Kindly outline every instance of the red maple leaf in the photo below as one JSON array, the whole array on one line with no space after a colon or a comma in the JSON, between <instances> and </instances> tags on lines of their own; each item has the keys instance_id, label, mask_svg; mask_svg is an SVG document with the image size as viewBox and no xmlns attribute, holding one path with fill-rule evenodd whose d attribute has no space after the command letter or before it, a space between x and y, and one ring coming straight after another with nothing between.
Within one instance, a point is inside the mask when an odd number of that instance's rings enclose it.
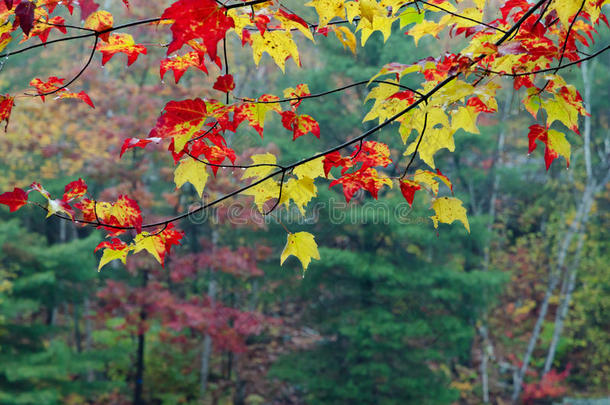
<instances>
[{"instance_id":1,"label":"red maple leaf","mask_svg":"<svg viewBox=\"0 0 610 405\"><path fill-rule=\"evenodd\" d=\"M163 81L165 73L169 70L172 70L174 75L175 83L178 83L180 79L189 67L195 67L201 70L207 74L208 72L204 62L204 54L197 51L192 51L183 55L170 57L161 61L160 68L160 76Z\"/></svg>"},{"instance_id":2,"label":"red maple leaf","mask_svg":"<svg viewBox=\"0 0 610 405\"><path fill-rule=\"evenodd\" d=\"M18 20L19 25L26 36L28 36L34 24L34 11L36 7L35 3L31 1L23 1L17 5L15 10L15 14Z\"/></svg>"},{"instance_id":3,"label":"red maple leaf","mask_svg":"<svg viewBox=\"0 0 610 405\"><path fill-rule=\"evenodd\" d=\"M94 12L99 8L99 4L96 3L92 0L79 0L79 4L81 9L81 18L82 20L86 20L88 16Z\"/></svg>"},{"instance_id":4,"label":"red maple leaf","mask_svg":"<svg viewBox=\"0 0 610 405\"><path fill-rule=\"evenodd\" d=\"M132 36L128 34L114 34L109 37L108 43L101 43L97 45L96 49L102 53L102 65L109 61L116 53L124 53L127 55L128 59L127 65L129 66L135 62L140 54L147 54L147 50L143 45L135 43Z\"/></svg>"},{"instance_id":5,"label":"red maple leaf","mask_svg":"<svg viewBox=\"0 0 610 405\"><path fill-rule=\"evenodd\" d=\"M229 74L225 75L219 76L213 86L213 88L219 91L227 93L231 91L235 88L235 84L233 80L233 76Z\"/></svg>"},{"instance_id":6,"label":"red maple leaf","mask_svg":"<svg viewBox=\"0 0 610 405\"><path fill-rule=\"evenodd\" d=\"M415 192L421 188L421 186L415 182L410 180L404 180L400 182L400 186L401 192L406 200L411 207L414 199Z\"/></svg>"},{"instance_id":7,"label":"red maple leaf","mask_svg":"<svg viewBox=\"0 0 610 405\"><path fill-rule=\"evenodd\" d=\"M163 19L175 20L171 27L173 38L172 42L168 45L167 55L179 49L190 40L197 39L202 39L207 52L212 60L215 60L217 55L217 44L225 35L228 30L234 27L234 23L233 19L225 14L225 9L221 7L213 0L178 0L165 10L161 17Z\"/></svg>"},{"instance_id":8,"label":"red maple leaf","mask_svg":"<svg viewBox=\"0 0 610 405\"><path fill-rule=\"evenodd\" d=\"M14 212L23 206L27 204L28 197L28 193L22 189L15 187L12 192L6 192L0 195L0 204L4 204L9 206L10 212Z\"/></svg>"},{"instance_id":9,"label":"red maple leaf","mask_svg":"<svg viewBox=\"0 0 610 405\"><path fill-rule=\"evenodd\" d=\"M292 111L285 111L281 113L282 119L282 123L285 128L293 132L293 140L310 132L318 138L320 137L320 128L318 122L310 116L305 114L299 115Z\"/></svg>"},{"instance_id":10,"label":"red maple leaf","mask_svg":"<svg viewBox=\"0 0 610 405\"><path fill-rule=\"evenodd\" d=\"M65 79L52 76L45 82L38 78L32 79L30 82L30 86L35 87L37 91L39 96L41 97L42 101L45 101L45 94L58 90L62 86Z\"/></svg>"},{"instance_id":11,"label":"red maple leaf","mask_svg":"<svg viewBox=\"0 0 610 405\"><path fill-rule=\"evenodd\" d=\"M78 180L68 183L65 187L63 198L64 201L68 202L77 198L84 196L87 191L88 187L84 181L80 177Z\"/></svg>"},{"instance_id":12,"label":"red maple leaf","mask_svg":"<svg viewBox=\"0 0 610 405\"><path fill-rule=\"evenodd\" d=\"M9 122L10 115L14 104L14 97L12 97L8 94L0 96L0 122L6 122L5 127L5 132L6 132Z\"/></svg>"},{"instance_id":13,"label":"red maple leaf","mask_svg":"<svg viewBox=\"0 0 610 405\"><path fill-rule=\"evenodd\" d=\"M171 101L167 103L162 114L158 119L156 125L149 134L149 138L152 137L166 138L181 135L190 132L195 132L201 126L208 116L205 102L200 98L177 101Z\"/></svg>"}]
</instances>

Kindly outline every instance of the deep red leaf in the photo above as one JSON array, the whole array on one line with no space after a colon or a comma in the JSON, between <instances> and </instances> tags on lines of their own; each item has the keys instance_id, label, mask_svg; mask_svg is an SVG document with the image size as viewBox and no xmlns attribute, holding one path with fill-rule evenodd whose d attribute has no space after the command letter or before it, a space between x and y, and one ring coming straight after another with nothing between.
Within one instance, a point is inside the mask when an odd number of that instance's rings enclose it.
<instances>
[{"instance_id":1,"label":"deep red leaf","mask_svg":"<svg viewBox=\"0 0 610 405\"><path fill-rule=\"evenodd\" d=\"M16 6L15 13L19 21L19 25L23 31L26 36L28 36L33 26L34 22L34 11L36 7L35 3L31 1L23 1Z\"/></svg>"},{"instance_id":2,"label":"deep red leaf","mask_svg":"<svg viewBox=\"0 0 610 405\"><path fill-rule=\"evenodd\" d=\"M227 93L231 91L235 88L235 83L234 83L232 75L228 74L227 75L219 76L213 86L213 88L219 91Z\"/></svg>"},{"instance_id":3,"label":"deep red leaf","mask_svg":"<svg viewBox=\"0 0 610 405\"><path fill-rule=\"evenodd\" d=\"M28 193L27 193L22 189L15 187L12 192L6 192L0 195L0 204L4 204L9 206L10 212L13 212L17 210L21 207L27 204L28 197Z\"/></svg>"}]
</instances>

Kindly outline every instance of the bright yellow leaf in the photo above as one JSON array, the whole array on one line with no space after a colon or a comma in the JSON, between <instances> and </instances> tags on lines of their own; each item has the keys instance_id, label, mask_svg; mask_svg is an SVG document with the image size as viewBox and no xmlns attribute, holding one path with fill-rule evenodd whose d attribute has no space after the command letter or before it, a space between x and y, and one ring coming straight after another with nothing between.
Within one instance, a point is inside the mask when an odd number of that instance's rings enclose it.
<instances>
[{"instance_id":1,"label":"bright yellow leaf","mask_svg":"<svg viewBox=\"0 0 610 405\"><path fill-rule=\"evenodd\" d=\"M283 186L280 204L284 204L288 209L289 207L291 199L302 214L305 215L305 207L313 198L317 196L317 189L312 178L306 177L300 179L296 179L292 178L285 182Z\"/></svg>"},{"instance_id":2,"label":"bright yellow leaf","mask_svg":"<svg viewBox=\"0 0 610 405\"><path fill-rule=\"evenodd\" d=\"M293 171L293 174L297 176L299 179L308 178L314 179L318 177L325 177L323 166L323 157L320 158L315 159L306 163L296 167Z\"/></svg>"},{"instance_id":3,"label":"bright yellow leaf","mask_svg":"<svg viewBox=\"0 0 610 405\"><path fill-rule=\"evenodd\" d=\"M279 184L271 178L270 178L254 186L243 192L244 195L249 195L254 197L254 201L257 207L260 212L264 212L263 208L265 203L270 200L274 198L279 198L279 194L280 190Z\"/></svg>"},{"instance_id":4,"label":"bright yellow leaf","mask_svg":"<svg viewBox=\"0 0 610 405\"><path fill-rule=\"evenodd\" d=\"M164 263L159 253L165 251L165 247L163 242L161 238L155 236L157 235L152 235L147 232L142 232L136 236L134 240L135 244L134 248L134 253L137 253L143 250L145 250L151 254L159 263Z\"/></svg>"},{"instance_id":5,"label":"bright yellow leaf","mask_svg":"<svg viewBox=\"0 0 610 405\"><path fill-rule=\"evenodd\" d=\"M550 129L548 132L548 138L547 147L559 155L565 157L568 167L570 163L571 147L570 143L566 139L565 135L561 132L554 130Z\"/></svg>"},{"instance_id":6,"label":"bright yellow leaf","mask_svg":"<svg viewBox=\"0 0 610 405\"><path fill-rule=\"evenodd\" d=\"M567 127L576 131L578 127L578 116L579 112L578 108L573 105L566 102L562 97L555 95L553 100L543 100L543 106L547 113L547 128L556 120L562 122Z\"/></svg>"},{"instance_id":7,"label":"bright yellow leaf","mask_svg":"<svg viewBox=\"0 0 610 405\"><path fill-rule=\"evenodd\" d=\"M126 263L126 259L128 254L131 249L113 250L115 249L106 248L103 250L103 254L100 260L98 267L98 272L105 265L111 261L118 259L124 264Z\"/></svg>"},{"instance_id":8,"label":"bright yellow leaf","mask_svg":"<svg viewBox=\"0 0 610 405\"><path fill-rule=\"evenodd\" d=\"M186 157L180 161L179 165L174 172L174 181L178 189L188 182L192 184L201 198L209 175L208 175L205 164L188 157Z\"/></svg>"},{"instance_id":9,"label":"bright yellow leaf","mask_svg":"<svg viewBox=\"0 0 610 405\"><path fill-rule=\"evenodd\" d=\"M436 38L438 34L444 27L432 21L424 21L416 25L406 33L414 38L415 45L417 46L419 39L425 35L432 35Z\"/></svg>"},{"instance_id":10,"label":"bright yellow leaf","mask_svg":"<svg viewBox=\"0 0 610 405\"><path fill-rule=\"evenodd\" d=\"M315 259L320 260L318 248L313 235L307 232L300 232L296 233L287 234L287 243L281 255L281 266L289 256L293 255L300 260L304 270L307 270L309 264L312 258Z\"/></svg>"},{"instance_id":11,"label":"bright yellow leaf","mask_svg":"<svg viewBox=\"0 0 610 405\"><path fill-rule=\"evenodd\" d=\"M459 108L451 117L451 127L453 131L457 131L459 129L463 129L468 132L476 134L480 133L476 125L477 117L479 113L474 107L470 106L465 106Z\"/></svg>"},{"instance_id":12,"label":"bright yellow leaf","mask_svg":"<svg viewBox=\"0 0 610 405\"><path fill-rule=\"evenodd\" d=\"M356 54L356 44L357 46L356 38L349 28L342 26L336 26L333 31L341 43L343 44L344 48L349 48L353 54Z\"/></svg>"},{"instance_id":13,"label":"bright yellow leaf","mask_svg":"<svg viewBox=\"0 0 610 405\"><path fill-rule=\"evenodd\" d=\"M457 220L461 221L468 232L470 233L470 229L468 220L466 210L462 205L462 201L453 197L442 197L434 200L432 204L432 208L435 212L436 215L429 217L433 220L435 228L438 228L438 222L450 224Z\"/></svg>"},{"instance_id":14,"label":"bright yellow leaf","mask_svg":"<svg viewBox=\"0 0 610 405\"><path fill-rule=\"evenodd\" d=\"M437 196L439 189L439 180L443 181L444 184L450 189L452 189L452 184L446 176L430 171L418 169L414 175L413 181L420 184L424 184L428 188Z\"/></svg>"},{"instance_id":15,"label":"bright yellow leaf","mask_svg":"<svg viewBox=\"0 0 610 405\"><path fill-rule=\"evenodd\" d=\"M274 166L270 166L276 164L276 156L270 153L263 154L251 155L252 165L262 165L264 166L253 167L246 169L242 175L242 179L253 178L261 179L266 176L274 170Z\"/></svg>"},{"instance_id":16,"label":"bright yellow leaf","mask_svg":"<svg viewBox=\"0 0 610 405\"><path fill-rule=\"evenodd\" d=\"M300 64L300 60L298 50L296 44L293 40L290 31L276 31L266 31L264 36L259 33L250 35L252 39L253 57L257 67L264 52L267 52L284 73L285 70L285 63L288 58L292 57L298 67Z\"/></svg>"},{"instance_id":17,"label":"bright yellow leaf","mask_svg":"<svg viewBox=\"0 0 610 405\"><path fill-rule=\"evenodd\" d=\"M344 0L312 0L304 5L306 6L314 7L319 17L319 27L323 27L327 25L329 21L336 17L340 19L345 19L345 9Z\"/></svg>"},{"instance_id":18,"label":"bright yellow leaf","mask_svg":"<svg viewBox=\"0 0 610 405\"><path fill-rule=\"evenodd\" d=\"M579 9L581 5L582 1L572 0L556 0L552 2L549 12L555 9L562 25L566 28L569 26L571 17L575 16Z\"/></svg>"}]
</instances>

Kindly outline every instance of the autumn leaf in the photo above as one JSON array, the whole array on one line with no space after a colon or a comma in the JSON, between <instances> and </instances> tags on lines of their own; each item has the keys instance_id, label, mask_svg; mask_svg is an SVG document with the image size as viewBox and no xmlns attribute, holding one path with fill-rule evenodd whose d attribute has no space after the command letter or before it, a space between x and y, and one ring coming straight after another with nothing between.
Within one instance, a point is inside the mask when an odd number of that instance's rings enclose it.
<instances>
[{"instance_id":1,"label":"autumn leaf","mask_svg":"<svg viewBox=\"0 0 610 405\"><path fill-rule=\"evenodd\" d=\"M107 30L113 27L113 15L107 11L99 10L101 11L96 11L87 17L86 22L85 20L84 28L90 29L99 32ZM106 32L98 37L107 43L109 39L110 32Z\"/></svg>"},{"instance_id":2,"label":"autumn leaf","mask_svg":"<svg viewBox=\"0 0 610 405\"><path fill-rule=\"evenodd\" d=\"M330 187L340 184L343 186L343 192L347 203L349 203L354 194L360 189L364 189L370 192L373 198L377 199L379 190L385 185L391 187L392 187L392 183L390 179L380 176L376 169L368 167L369 168L363 168L355 172L343 174L340 178L332 181L329 186Z\"/></svg>"},{"instance_id":3,"label":"autumn leaf","mask_svg":"<svg viewBox=\"0 0 610 405\"><path fill-rule=\"evenodd\" d=\"M295 140L299 137L311 132L315 137L320 138L320 128L318 122L310 116L305 114L299 115L292 111L284 111L281 113L282 119L282 123L285 128L293 132L293 140Z\"/></svg>"},{"instance_id":4,"label":"autumn leaf","mask_svg":"<svg viewBox=\"0 0 610 405\"><path fill-rule=\"evenodd\" d=\"M302 265L304 271L307 270L312 258L320 261L320 256L318 251L318 247L312 234L307 232L298 232L296 233L291 233L287 235L287 242L281 256L281 266L288 257L292 255L298 258Z\"/></svg>"},{"instance_id":5,"label":"autumn leaf","mask_svg":"<svg viewBox=\"0 0 610 405\"><path fill-rule=\"evenodd\" d=\"M174 138L174 149L178 152L182 151L185 145L197 131L199 131L208 116L206 104L201 98L191 99L168 102L165 107L155 126L149 134L149 138Z\"/></svg>"},{"instance_id":6,"label":"autumn leaf","mask_svg":"<svg viewBox=\"0 0 610 405\"><path fill-rule=\"evenodd\" d=\"M173 245L179 245L184 233L173 230L173 224L168 224L164 229L155 233L142 232L135 236L133 251L137 253L144 250L151 254L163 267L166 255L170 253L170 250Z\"/></svg>"},{"instance_id":7,"label":"autumn leaf","mask_svg":"<svg viewBox=\"0 0 610 405\"><path fill-rule=\"evenodd\" d=\"M342 0L312 0L304 5L304 6L314 7L319 17L319 27L323 27L327 25L332 19L336 17L340 19L345 19L345 2Z\"/></svg>"},{"instance_id":8,"label":"autumn leaf","mask_svg":"<svg viewBox=\"0 0 610 405\"><path fill-rule=\"evenodd\" d=\"M356 44L357 46L356 38L349 28L342 26L336 26L332 29L338 39L342 44L344 48L348 48L353 54L356 54Z\"/></svg>"},{"instance_id":9,"label":"autumn leaf","mask_svg":"<svg viewBox=\"0 0 610 405\"><path fill-rule=\"evenodd\" d=\"M203 56L200 52L192 51L180 56L172 56L161 61L160 68L160 76L162 80L165 74L168 70L172 70L174 75L175 83L177 83L189 67L194 67L202 71L207 74L208 72L205 66Z\"/></svg>"},{"instance_id":10,"label":"autumn leaf","mask_svg":"<svg viewBox=\"0 0 610 405\"><path fill-rule=\"evenodd\" d=\"M27 37L34 25L34 13L36 8L36 4L32 1L21 1L17 6L15 10L15 14L18 20L20 27Z\"/></svg>"},{"instance_id":11,"label":"autumn leaf","mask_svg":"<svg viewBox=\"0 0 610 405\"><path fill-rule=\"evenodd\" d=\"M438 223L440 222L450 224L457 220L461 221L468 232L470 233L470 227L466 213L466 209L462 206L462 201L453 197L442 197L434 200L431 208L435 211L435 215L430 217L434 223L435 228L438 228Z\"/></svg>"},{"instance_id":12,"label":"autumn leaf","mask_svg":"<svg viewBox=\"0 0 610 405\"><path fill-rule=\"evenodd\" d=\"M196 160L189 157L182 159L174 172L174 181L176 185L176 188L179 188L187 182L191 183L195 188L200 198L202 198L203 193L207 180L209 176L206 170L206 165Z\"/></svg>"},{"instance_id":13,"label":"autumn leaf","mask_svg":"<svg viewBox=\"0 0 610 405\"><path fill-rule=\"evenodd\" d=\"M107 230L112 235L117 235L125 232L125 228L133 227L136 231L140 232L142 225L142 217L140 208L136 201L124 195L120 195L115 203L99 202L84 197L79 203L74 206L81 211L84 220L96 223L99 221L101 224L112 225L108 227L101 226Z\"/></svg>"},{"instance_id":14,"label":"autumn leaf","mask_svg":"<svg viewBox=\"0 0 610 405\"><path fill-rule=\"evenodd\" d=\"M240 122L244 120L248 121L249 125L257 131L262 138L263 135L264 125L267 113L271 111L281 112L279 103L273 102L280 99L276 96L268 95L263 95L255 102L247 102L241 103L236 106L234 120Z\"/></svg>"},{"instance_id":15,"label":"autumn leaf","mask_svg":"<svg viewBox=\"0 0 610 405\"><path fill-rule=\"evenodd\" d=\"M242 193L245 195L254 197L254 202L260 212L264 214L264 207L267 202L271 200L279 197L280 189L280 185L276 181L270 178L257 184L249 188Z\"/></svg>"},{"instance_id":16,"label":"autumn leaf","mask_svg":"<svg viewBox=\"0 0 610 405\"><path fill-rule=\"evenodd\" d=\"M560 155L566 159L567 167L569 167L570 159L571 147L564 134L558 131L546 128L546 127L537 124L529 127L530 130L528 135L529 143L528 153L532 153L537 147L536 141L539 140L543 142L546 146L545 153L545 159L546 169L548 170L552 162Z\"/></svg>"},{"instance_id":17,"label":"autumn leaf","mask_svg":"<svg viewBox=\"0 0 610 405\"><path fill-rule=\"evenodd\" d=\"M235 84L233 80L233 76L229 74L225 75L219 76L213 86L214 89L223 92L227 93L231 91L235 88Z\"/></svg>"},{"instance_id":18,"label":"autumn leaf","mask_svg":"<svg viewBox=\"0 0 610 405\"><path fill-rule=\"evenodd\" d=\"M41 79L35 78L30 81L30 86L35 87L39 95L44 102L45 100L45 94L56 91L61 88L65 79L60 78L53 76L48 78L47 82L43 82Z\"/></svg>"},{"instance_id":19,"label":"autumn leaf","mask_svg":"<svg viewBox=\"0 0 610 405\"><path fill-rule=\"evenodd\" d=\"M113 260L120 260L124 264L126 263L126 259L128 254L134 248L117 238L114 238L109 241L104 241L98 244L96 248L95 247L95 252L104 248L102 256L98 265L98 272L104 266L108 263Z\"/></svg>"},{"instance_id":20,"label":"autumn leaf","mask_svg":"<svg viewBox=\"0 0 610 405\"><path fill-rule=\"evenodd\" d=\"M95 107L92 101L88 95L88 94L83 91L76 93L64 91L60 92L59 91L57 98L60 99L77 99L82 101L88 105L93 108L95 108Z\"/></svg>"},{"instance_id":21,"label":"autumn leaf","mask_svg":"<svg viewBox=\"0 0 610 405\"><path fill-rule=\"evenodd\" d=\"M409 180L400 180L400 186L401 192L406 200L410 206L412 206L414 199L415 192L422 188L419 184L413 181Z\"/></svg>"},{"instance_id":22,"label":"autumn leaf","mask_svg":"<svg viewBox=\"0 0 610 405\"><path fill-rule=\"evenodd\" d=\"M79 198L85 195L88 189L87 185L80 177L78 180L68 183L65 187L63 198L64 201L69 202L72 200Z\"/></svg>"},{"instance_id":23,"label":"autumn leaf","mask_svg":"<svg viewBox=\"0 0 610 405\"><path fill-rule=\"evenodd\" d=\"M234 27L234 20L229 16L225 15L225 9L221 7L213 0L178 0L163 12L161 19L169 19L174 21L171 27L173 38L168 47L167 54L174 52L193 39L202 39L205 46L206 52L212 60L216 59L217 49L218 42L224 38L227 31Z\"/></svg>"},{"instance_id":24,"label":"autumn leaf","mask_svg":"<svg viewBox=\"0 0 610 405\"><path fill-rule=\"evenodd\" d=\"M15 187L12 192L6 192L0 195L0 204L4 204L8 206L11 213L18 210L18 209L27 204L28 198L28 193L22 189Z\"/></svg>"},{"instance_id":25,"label":"autumn leaf","mask_svg":"<svg viewBox=\"0 0 610 405\"><path fill-rule=\"evenodd\" d=\"M292 178L283 184L282 194L279 204L285 204L288 209L290 205L290 201L292 201L303 215L305 215L305 207L313 198L317 196L317 188L314 184L314 179L307 177L300 179L296 179Z\"/></svg>"},{"instance_id":26,"label":"autumn leaf","mask_svg":"<svg viewBox=\"0 0 610 405\"><path fill-rule=\"evenodd\" d=\"M82 20L86 20L90 14L97 10L100 7L97 3L92 0L79 0L78 4L80 5L81 11L81 18Z\"/></svg>"},{"instance_id":27,"label":"autumn leaf","mask_svg":"<svg viewBox=\"0 0 610 405\"><path fill-rule=\"evenodd\" d=\"M142 45L136 44L132 36L129 34L119 33L121 34L112 34L108 39L108 43L101 43L97 45L96 49L102 53L102 65L105 65L116 53L123 53L127 55L127 65L129 66L135 62L140 54L147 54L147 49Z\"/></svg>"},{"instance_id":28,"label":"autumn leaf","mask_svg":"<svg viewBox=\"0 0 610 405\"><path fill-rule=\"evenodd\" d=\"M14 97L12 97L8 94L0 96L0 122L5 122L5 132L7 130L12 109L14 102Z\"/></svg>"},{"instance_id":29,"label":"autumn leaf","mask_svg":"<svg viewBox=\"0 0 610 405\"><path fill-rule=\"evenodd\" d=\"M265 177L273 171L275 165L277 164L275 155L268 153L263 154L251 155L252 162L253 162L251 166L256 166L247 168L242 175L241 179L254 178L260 179Z\"/></svg>"},{"instance_id":30,"label":"autumn leaf","mask_svg":"<svg viewBox=\"0 0 610 405\"><path fill-rule=\"evenodd\" d=\"M162 139L159 137L155 137L151 138L147 138L143 139L135 138L126 138L122 146L120 153L121 158L125 152L129 149L137 147L141 148L145 148L149 143L159 143Z\"/></svg>"},{"instance_id":31,"label":"autumn leaf","mask_svg":"<svg viewBox=\"0 0 610 405\"><path fill-rule=\"evenodd\" d=\"M324 157L320 157L300 165L293 169L293 174L300 179L308 178L313 179L320 177L324 177L325 175L323 164Z\"/></svg>"},{"instance_id":32,"label":"autumn leaf","mask_svg":"<svg viewBox=\"0 0 610 405\"><path fill-rule=\"evenodd\" d=\"M426 35L431 35L437 37L439 33L444 27L436 22L424 20L416 25L404 34L412 36L414 40L416 47L421 38Z\"/></svg>"},{"instance_id":33,"label":"autumn leaf","mask_svg":"<svg viewBox=\"0 0 610 405\"><path fill-rule=\"evenodd\" d=\"M251 36L254 62L258 66L264 52L269 54L277 65L278 65L284 73L285 69L285 63L287 59L292 58L299 67L300 65L300 60L297 46L289 32L281 31L267 31L264 36L259 33L254 34Z\"/></svg>"}]
</instances>

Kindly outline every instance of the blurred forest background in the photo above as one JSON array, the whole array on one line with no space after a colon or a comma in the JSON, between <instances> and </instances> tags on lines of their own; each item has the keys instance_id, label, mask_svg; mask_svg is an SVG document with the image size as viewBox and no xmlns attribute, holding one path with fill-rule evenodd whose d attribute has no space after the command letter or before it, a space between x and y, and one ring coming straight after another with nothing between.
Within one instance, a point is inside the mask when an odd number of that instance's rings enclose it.
<instances>
[{"instance_id":1,"label":"blurred forest background","mask_svg":"<svg viewBox=\"0 0 610 405\"><path fill-rule=\"evenodd\" d=\"M458 225L433 228L426 205L417 199L411 211L398 190L387 191L379 203L358 194L346 208L340 191L319 185L321 206L303 216L297 211L278 213L290 231L308 230L316 235L322 259L311 264L305 276L294 258L280 267L278 258L286 236L275 217L263 218L253 212L251 198L244 195L204 217L178 223L186 233L182 246L168 259L164 269L148 258L132 258L125 267L116 261L98 272L93 249L102 238L99 232L44 216L32 206L13 216L0 209L0 404L445 404L510 403L516 386L522 387L521 402L533 404L560 403L566 398L604 398L610 394L610 253L607 230L610 226L610 191L608 187L610 104L610 54L605 54L584 66L563 72L578 87L592 116L581 125L582 137L571 136L572 161L568 171L562 158L545 171L541 147L528 157L527 128L535 122L520 104L521 93L505 90L498 113L479 118L480 135L456 134L456 152L437 157L437 166L454 180L454 191L467 204L471 234ZM125 138L146 136L167 100L200 97L222 98L204 73L189 70L178 87L169 73L161 83L158 64L167 41L166 31L142 26L129 31L150 50L128 69L119 55L102 69L99 59L71 89L88 91L96 108L65 100L18 98L7 133L0 135L0 190L42 179L51 193L63 193L62 185L81 176L100 199L110 199L128 191L150 215L161 217L183 211L199 200L195 191L174 190L172 157L160 145L132 151L119 160L120 146ZM228 64L237 84L236 96L255 97L306 82L313 93L370 78L387 62L407 63L452 49L450 38L440 48L424 37L417 48L397 32L385 45L377 32L355 57L334 38L316 37L317 47L301 43L303 70L290 63L285 76L265 57L258 69L236 41L229 46ZM293 141L276 117L268 122L264 141L252 130L241 131L230 141L244 162L252 154L274 149L287 163L333 146L367 129L364 86L303 103L303 108L321 123L321 140L304 137ZM84 64L91 43L68 42L7 58L0 74L0 91L27 89L29 77L72 77ZM164 3L131 0L133 13L127 14L118 1L104 7L125 20L160 15ZM206 189L209 199L235 189L240 173L222 169ZM403 146L389 130L377 136L395 148L395 158ZM610 39L607 27L600 27L601 43Z\"/></svg>"}]
</instances>

